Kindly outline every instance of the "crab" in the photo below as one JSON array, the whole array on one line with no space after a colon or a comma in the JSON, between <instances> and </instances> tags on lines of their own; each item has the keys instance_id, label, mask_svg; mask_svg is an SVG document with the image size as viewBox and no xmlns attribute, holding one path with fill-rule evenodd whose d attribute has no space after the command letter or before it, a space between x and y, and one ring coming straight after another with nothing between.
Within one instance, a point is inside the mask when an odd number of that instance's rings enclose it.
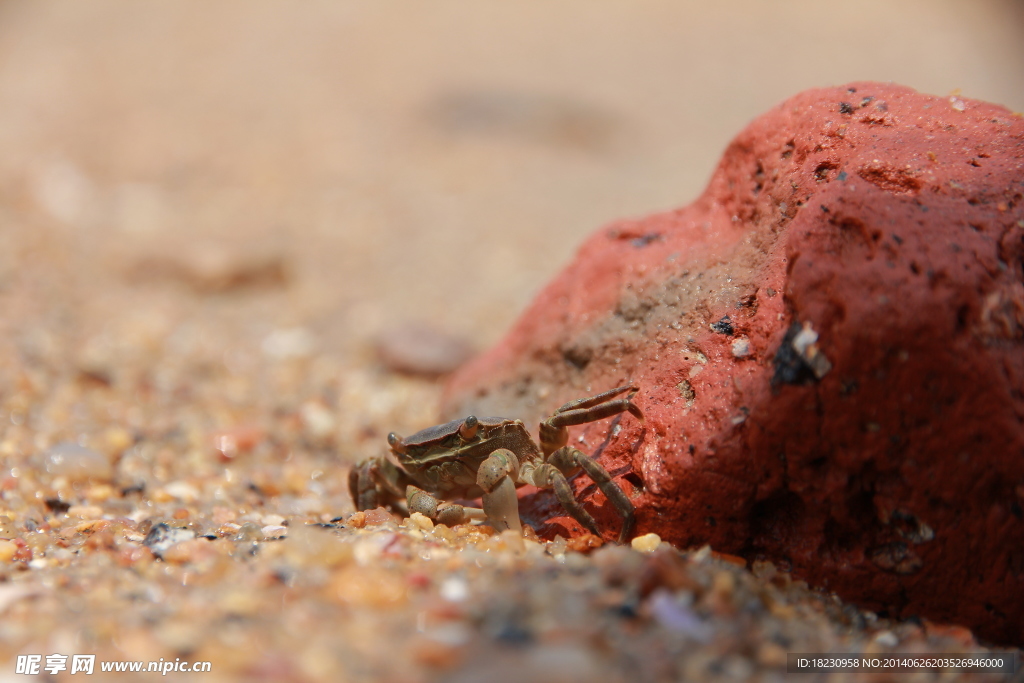
<instances>
[{"instance_id":1,"label":"crab","mask_svg":"<svg viewBox=\"0 0 1024 683\"><path fill-rule=\"evenodd\" d=\"M585 471L607 498L622 519L619 543L631 538L635 523L634 508L631 501L602 465L568 444L568 426L589 423L627 411L643 423L643 414L632 401L638 389L628 384L588 398L568 402L539 424L539 444L533 440L521 419L470 416L431 427L405 438L391 432L386 439L397 464L383 457L366 459L350 471L349 488L356 510L369 510L385 504L400 508L403 498L409 514L417 512L448 527L481 519L497 529L522 531L515 488L528 484L541 489L552 489L563 508L591 534L602 536L593 518L576 499L566 478L581 470ZM482 508L467 507L451 501L482 498ZM615 398L629 391L625 398Z\"/></svg>"}]
</instances>

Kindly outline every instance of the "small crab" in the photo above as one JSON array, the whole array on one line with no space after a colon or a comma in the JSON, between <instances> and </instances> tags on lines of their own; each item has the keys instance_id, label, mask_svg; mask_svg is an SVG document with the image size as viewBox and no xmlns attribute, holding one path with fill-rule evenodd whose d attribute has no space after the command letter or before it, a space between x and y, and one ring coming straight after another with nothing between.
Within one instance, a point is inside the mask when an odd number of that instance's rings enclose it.
<instances>
[{"instance_id":1,"label":"small crab","mask_svg":"<svg viewBox=\"0 0 1024 683\"><path fill-rule=\"evenodd\" d=\"M386 438L398 465L382 457L365 460L350 471L349 487L357 511L405 500L409 513L418 512L431 519L450 526L481 519L498 529L522 531L515 488L527 484L543 489L552 489L564 509L592 534L601 535L593 518L575 498L566 478L581 469L589 475L624 520L618 542L628 540L634 528L634 508L628 497L599 463L577 449L567 446L568 426L592 422L627 411L642 422L643 414L631 400L638 390L628 384L594 396L567 402L539 425L539 447L520 420L472 416L431 427L403 439L393 432ZM482 498L482 510L445 501ZM628 391L626 398L614 398Z\"/></svg>"}]
</instances>

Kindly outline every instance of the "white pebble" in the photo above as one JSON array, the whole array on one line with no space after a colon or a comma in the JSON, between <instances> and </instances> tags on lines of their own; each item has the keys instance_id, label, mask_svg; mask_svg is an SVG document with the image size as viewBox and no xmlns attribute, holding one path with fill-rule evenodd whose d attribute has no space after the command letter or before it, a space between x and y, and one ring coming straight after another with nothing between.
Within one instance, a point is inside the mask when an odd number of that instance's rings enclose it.
<instances>
[{"instance_id":1,"label":"white pebble","mask_svg":"<svg viewBox=\"0 0 1024 683\"><path fill-rule=\"evenodd\" d=\"M891 648L897 646L899 643L899 638L891 631L885 630L876 634L874 638L875 643L883 647Z\"/></svg>"},{"instance_id":2,"label":"white pebble","mask_svg":"<svg viewBox=\"0 0 1024 683\"><path fill-rule=\"evenodd\" d=\"M180 481L170 483L163 488L167 494L185 502L194 502L199 498L200 494L196 488L187 482Z\"/></svg>"},{"instance_id":3,"label":"white pebble","mask_svg":"<svg viewBox=\"0 0 1024 683\"><path fill-rule=\"evenodd\" d=\"M80 481L89 479L102 480L111 480L113 473L113 469L109 460L106 456L72 442L64 442L53 446L44 452L44 465L47 471L57 477L64 477L71 481Z\"/></svg>"},{"instance_id":4,"label":"white pebble","mask_svg":"<svg viewBox=\"0 0 1024 683\"><path fill-rule=\"evenodd\" d=\"M323 439L332 436L338 426L334 413L325 405L318 401L307 401L301 406L300 415L304 426L315 438Z\"/></svg>"},{"instance_id":5,"label":"white pebble","mask_svg":"<svg viewBox=\"0 0 1024 683\"><path fill-rule=\"evenodd\" d=\"M469 589L465 580L458 577L448 577L441 585L439 591L441 596L446 600L453 602L461 602L466 600L469 596Z\"/></svg>"},{"instance_id":6,"label":"white pebble","mask_svg":"<svg viewBox=\"0 0 1024 683\"><path fill-rule=\"evenodd\" d=\"M745 337L739 337L732 342L731 347L733 356L737 358L742 358L750 355L751 349L749 339Z\"/></svg>"},{"instance_id":7,"label":"white pebble","mask_svg":"<svg viewBox=\"0 0 1024 683\"><path fill-rule=\"evenodd\" d=\"M305 357L311 354L315 346L315 338L309 330L301 327L295 327L274 330L264 338L261 346L263 353L272 358L282 360Z\"/></svg>"},{"instance_id":8,"label":"white pebble","mask_svg":"<svg viewBox=\"0 0 1024 683\"><path fill-rule=\"evenodd\" d=\"M410 528L416 528L423 531L432 531L435 525L433 521L428 517L418 512L413 512L407 519L406 526Z\"/></svg>"},{"instance_id":9,"label":"white pebble","mask_svg":"<svg viewBox=\"0 0 1024 683\"><path fill-rule=\"evenodd\" d=\"M650 533L633 538L631 542L632 548L636 551L649 553L658 549L662 541L659 535L655 533Z\"/></svg>"}]
</instances>

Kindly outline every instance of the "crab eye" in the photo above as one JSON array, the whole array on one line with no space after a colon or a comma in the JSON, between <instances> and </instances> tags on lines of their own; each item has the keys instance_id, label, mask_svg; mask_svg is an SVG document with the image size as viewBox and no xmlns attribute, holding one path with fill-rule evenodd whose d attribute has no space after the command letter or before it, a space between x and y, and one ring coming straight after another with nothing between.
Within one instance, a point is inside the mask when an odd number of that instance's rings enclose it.
<instances>
[{"instance_id":1,"label":"crab eye","mask_svg":"<svg viewBox=\"0 0 1024 683\"><path fill-rule=\"evenodd\" d=\"M462 438L467 441L473 439L478 431L479 421L477 417L472 415L467 417L459 429L459 433Z\"/></svg>"},{"instance_id":2,"label":"crab eye","mask_svg":"<svg viewBox=\"0 0 1024 683\"><path fill-rule=\"evenodd\" d=\"M401 438L397 433L392 432L388 434L387 439L389 445L394 452L398 454L405 454L407 449Z\"/></svg>"}]
</instances>

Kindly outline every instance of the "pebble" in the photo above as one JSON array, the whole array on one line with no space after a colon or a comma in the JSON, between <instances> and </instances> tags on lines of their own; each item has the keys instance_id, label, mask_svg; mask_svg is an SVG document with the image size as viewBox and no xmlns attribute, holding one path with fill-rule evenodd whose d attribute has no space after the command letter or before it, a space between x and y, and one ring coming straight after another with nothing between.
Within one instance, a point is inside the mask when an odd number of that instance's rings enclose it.
<instances>
[{"instance_id":1,"label":"pebble","mask_svg":"<svg viewBox=\"0 0 1024 683\"><path fill-rule=\"evenodd\" d=\"M274 330L263 339L261 346L263 353L272 359L283 360L308 357L315 350L316 342L315 338L311 331L302 327L294 327Z\"/></svg>"},{"instance_id":2,"label":"pebble","mask_svg":"<svg viewBox=\"0 0 1024 683\"><path fill-rule=\"evenodd\" d=\"M114 488L108 484L98 484L92 486L85 492L85 496L88 501L94 503L98 503L108 501L114 494Z\"/></svg>"},{"instance_id":3,"label":"pebble","mask_svg":"<svg viewBox=\"0 0 1024 683\"><path fill-rule=\"evenodd\" d=\"M73 442L64 442L55 445L46 450L43 455L43 461L45 470L56 477L63 477L72 482L91 480L109 481L113 475L113 468L107 456Z\"/></svg>"},{"instance_id":4,"label":"pebble","mask_svg":"<svg viewBox=\"0 0 1024 683\"><path fill-rule=\"evenodd\" d=\"M676 633L686 636L695 641L703 643L710 641L713 631L690 606L684 596L676 596L663 589L658 589L652 595L649 601L649 608L655 619L665 628Z\"/></svg>"},{"instance_id":5,"label":"pebble","mask_svg":"<svg viewBox=\"0 0 1024 683\"><path fill-rule=\"evenodd\" d=\"M300 415L304 428L315 438L321 440L333 436L337 428L338 423L334 413L330 408L320 401L306 401L300 409Z\"/></svg>"},{"instance_id":6,"label":"pebble","mask_svg":"<svg viewBox=\"0 0 1024 683\"><path fill-rule=\"evenodd\" d=\"M198 563L216 556L217 552L212 546L209 540L201 538L192 538L170 545L159 554L164 561L177 564Z\"/></svg>"},{"instance_id":7,"label":"pebble","mask_svg":"<svg viewBox=\"0 0 1024 683\"><path fill-rule=\"evenodd\" d=\"M749 339L745 337L741 337L734 340L731 345L732 355L737 358L741 358L749 356L751 353L751 347Z\"/></svg>"},{"instance_id":8,"label":"pebble","mask_svg":"<svg viewBox=\"0 0 1024 683\"><path fill-rule=\"evenodd\" d=\"M896 647L899 643L899 639L892 631L886 630L877 633L874 638L874 642L883 647L888 648Z\"/></svg>"},{"instance_id":9,"label":"pebble","mask_svg":"<svg viewBox=\"0 0 1024 683\"><path fill-rule=\"evenodd\" d=\"M473 355L473 348L462 339L441 331L423 323L408 323L386 331L377 341L377 351L381 360L387 368L395 372L415 375L438 376L453 372Z\"/></svg>"},{"instance_id":10,"label":"pebble","mask_svg":"<svg viewBox=\"0 0 1024 683\"><path fill-rule=\"evenodd\" d=\"M331 580L331 595L340 602L352 606L362 606L380 609L397 607L407 599L406 581L392 572L383 571L379 568L371 570L350 566L339 571Z\"/></svg>"},{"instance_id":11,"label":"pebble","mask_svg":"<svg viewBox=\"0 0 1024 683\"><path fill-rule=\"evenodd\" d=\"M104 433L104 450L109 454L113 456L118 456L126 450L134 443L134 439L131 433L123 427L115 426L107 429Z\"/></svg>"},{"instance_id":12,"label":"pebble","mask_svg":"<svg viewBox=\"0 0 1024 683\"><path fill-rule=\"evenodd\" d=\"M604 541L599 537L589 533L585 533L579 536L574 537L566 542L568 549L579 553L586 554L604 545Z\"/></svg>"},{"instance_id":13,"label":"pebble","mask_svg":"<svg viewBox=\"0 0 1024 683\"><path fill-rule=\"evenodd\" d=\"M417 528L423 531L432 531L435 527L435 522L421 513L417 512L413 512L406 520L408 526Z\"/></svg>"},{"instance_id":14,"label":"pebble","mask_svg":"<svg viewBox=\"0 0 1024 683\"><path fill-rule=\"evenodd\" d=\"M171 527L165 523L160 523L153 526L143 541L143 545L149 548L155 555L160 556L175 544L195 538L195 532L190 529L184 528L177 528Z\"/></svg>"},{"instance_id":15,"label":"pebble","mask_svg":"<svg viewBox=\"0 0 1024 683\"><path fill-rule=\"evenodd\" d=\"M18 551L18 546L12 541L4 539L0 539L0 562L11 562L14 558Z\"/></svg>"},{"instance_id":16,"label":"pebble","mask_svg":"<svg viewBox=\"0 0 1024 683\"><path fill-rule=\"evenodd\" d=\"M442 598L451 602L462 602L469 598L469 588L464 578L458 577L448 577L440 585L439 592Z\"/></svg>"},{"instance_id":17,"label":"pebble","mask_svg":"<svg viewBox=\"0 0 1024 683\"><path fill-rule=\"evenodd\" d=\"M67 509L66 513L68 517L86 520L91 520L99 518L103 516L103 509L98 506L92 506L74 505Z\"/></svg>"},{"instance_id":18,"label":"pebble","mask_svg":"<svg viewBox=\"0 0 1024 683\"><path fill-rule=\"evenodd\" d=\"M661 537L657 534L652 532L644 535L633 538L631 542L631 546L635 551L648 553L653 552L659 548L662 542Z\"/></svg>"},{"instance_id":19,"label":"pebble","mask_svg":"<svg viewBox=\"0 0 1024 683\"><path fill-rule=\"evenodd\" d=\"M266 525L260 530L265 538L269 539L284 538L288 533L288 528L281 525Z\"/></svg>"},{"instance_id":20,"label":"pebble","mask_svg":"<svg viewBox=\"0 0 1024 683\"><path fill-rule=\"evenodd\" d=\"M365 525L370 526L376 526L385 524L391 522L392 524L395 520L394 516L384 508L380 507L371 510L365 511L364 514Z\"/></svg>"},{"instance_id":21,"label":"pebble","mask_svg":"<svg viewBox=\"0 0 1024 683\"><path fill-rule=\"evenodd\" d=\"M194 502L200 497L200 493L196 487L184 481L176 481L168 484L163 488L166 494L185 502Z\"/></svg>"},{"instance_id":22,"label":"pebble","mask_svg":"<svg viewBox=\"0 0 1024 683\"><path fill-rule=\"evenodd\" d=\"M300 566L338 566L353 559L353 544L342 541L340 537L330 530L313 525L299 524L291 527L283 544L286 559L293 564Z\"/></svg>"}]
</instances>

